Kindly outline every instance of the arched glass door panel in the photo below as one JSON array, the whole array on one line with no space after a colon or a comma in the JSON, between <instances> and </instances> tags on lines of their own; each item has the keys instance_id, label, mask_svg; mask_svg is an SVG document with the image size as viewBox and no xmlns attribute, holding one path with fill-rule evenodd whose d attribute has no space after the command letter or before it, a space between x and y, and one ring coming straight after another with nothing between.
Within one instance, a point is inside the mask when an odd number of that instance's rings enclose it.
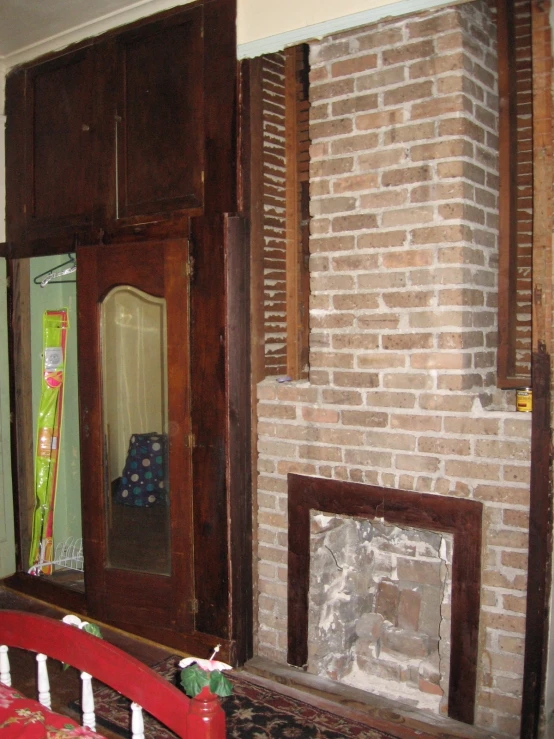
<instances>
[{"instance_id":1,"label":"arched glass door panel","mask_svg":"<svg viewBox=\"0 0 554 739\"><path fill-rule=\"evenodd\" d=\"M101 303L101 335L102 403L104 444L106 512L106 563L108 567L156 574L171 574L170 509L168 431L166 300L126 285L111 289Z\"/></svg>"}]
</instances>

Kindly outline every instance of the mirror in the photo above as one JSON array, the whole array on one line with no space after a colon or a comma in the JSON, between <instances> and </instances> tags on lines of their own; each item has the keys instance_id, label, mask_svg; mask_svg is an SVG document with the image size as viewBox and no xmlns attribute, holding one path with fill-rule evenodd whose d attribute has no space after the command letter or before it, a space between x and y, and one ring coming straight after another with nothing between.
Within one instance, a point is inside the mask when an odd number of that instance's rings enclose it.
<instances>
[{"instance_id":1,"label":"mirror","mask_svg":"<svg viewBox=\"0 0 554 739\"><path fill-rule=\"evenodd\" d=\"M107 535L107 567L159 574L170 574L169 460L168 435L166 301L129 286L118 286L109 291L101 304L101 338L104 451L104 481Z\"/></svg>"}]
</instances>

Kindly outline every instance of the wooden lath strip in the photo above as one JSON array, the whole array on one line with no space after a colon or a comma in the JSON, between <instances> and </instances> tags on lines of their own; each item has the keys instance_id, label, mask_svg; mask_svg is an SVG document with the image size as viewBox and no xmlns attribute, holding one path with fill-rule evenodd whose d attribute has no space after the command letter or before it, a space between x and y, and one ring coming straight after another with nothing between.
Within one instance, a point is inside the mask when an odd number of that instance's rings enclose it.
<instances>
[{"instance_id":1,"label":"wooden lath strip","mask_svg":"<svg viewBox=\"0 0 554 739\"><path fill-rule=\"evenodd\" d=\"M307 62L303 46L290 48L285 51L285 80L286 178L286 226L287 250L286 263L287 285L287 374L295 380L307 376L308 356L308 326L309 276L308 267L309 175L309 110L308 91L305 79Z\"/></svg>"},{"instance_id":2,"label":"wooden lath strip","mask_svg":"<svg viewBox=\"0 0 554 739\"><path fill-rule=\"evenodd\" d=\"M552 229L553 225L552 210L553 169L552 154L552 64L549 16L550 2L545 0L532 0L533 94L533 297L533 331L532 342L533 352L537 352L540 347L549 354L551 353L552 312Z\"/></svg>"},{"instance_id":3,"label":"wooden lath strip","mask_svg":"<svg viewBox=\"0 0 554 739\"><path fill-rule=\"evenodd\" d=\"M288 338L287 355L287 372L291 378L298 379L300 370L297 338L299 330L298 323L299 318L298 285L298 266L299 228L298 170L296 165L298 148L296 74L296 52L294 47L285 50L285 100L286 156L287 167L286 182L286 233L287 245L286 249L287 301L287 334Z\"/></svg>"}]
</instances>

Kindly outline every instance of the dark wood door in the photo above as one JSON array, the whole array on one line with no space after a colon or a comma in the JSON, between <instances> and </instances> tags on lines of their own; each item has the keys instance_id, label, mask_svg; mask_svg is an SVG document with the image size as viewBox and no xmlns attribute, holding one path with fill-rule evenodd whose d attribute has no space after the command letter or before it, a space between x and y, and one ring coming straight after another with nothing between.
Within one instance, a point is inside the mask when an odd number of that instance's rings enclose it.
<instances>
[{"instance_id":1,"label":"dark wood door","mask_svg":"<svg viewBox=\"0 0 554 739\"><path fill-rule=\"evenodd\" d=\"M24 230L27 241L48 241L55 237L65 239L65 246L70 247L76 239L89 240L85 234L92 226L93 187L92 168L95 128L93 82L93 46L86 47L29 68L26 73L25 96L25 200L23 210L25 222Z\"/></svg>"},{"instance_id":2,"label":"dark wood door","mask_svg":"<svg viewBox=\"0 0 554 739\"><path fill-rule=\"evenodd\" d=\"M174 220L179 211L202 208L203 200L203 69L202 6L197 6L164 16L157 21L141 25L118 35L114 42L115 99L111 113L105 112L110 120L114 138L116 173L114 181L116 186L110 229L132 228L132 232L152 231L152 224L171 216Z\"/></svg>"},{"instance_id":3,"label":"dark wood door","mask_svg":"<svg viewBox=\"0 0 554 739\"><path fill-rule=\"evenodd\" d=\"M170 644L172 633L193 632L195 607L193 574L189 327L188 240L174 240L78 249L78 336L81 442L82 509L87 603L89 615ZM168 466L158 479L149 477L156 489L163 479L167 496L156 501L156 490L145 497L126 480L134 479L129 472L134 441L154 436L167 452ZM162 306L161 349L151 342L151 324L140 316L137 320L125 301L128 297ZM126 458L117 450L116 435L108 420L120 418L125 431ZM164 411L158 419L148 406L160 392L164 399ZM135 369L144 360L155 359L153 370ZM161 380L156 380L158 356L163 354ZM124 323L130 324L131 334L118 333ZM123 296L113 312L111 308L113 296ZM162 553L160 536L167 545ZM150 465L145 456L137 461ZM119 452L119 464L113 461Z\"/></svg>"}]
</instances>

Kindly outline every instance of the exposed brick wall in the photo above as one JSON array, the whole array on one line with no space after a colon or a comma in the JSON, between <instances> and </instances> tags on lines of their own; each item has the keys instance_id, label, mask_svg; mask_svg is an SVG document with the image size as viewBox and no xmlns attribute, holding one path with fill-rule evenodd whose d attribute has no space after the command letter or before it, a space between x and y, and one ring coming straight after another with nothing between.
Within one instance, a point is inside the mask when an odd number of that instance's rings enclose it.
<instances>
[{"instance_id":1,"label":"exposed brick wall","mask_svg":"<svg viewBox=\"0 0 554 739\"><path fill-rule=\"evenodd\" d=\"M281 384L269 379L259 385L259 453L258 506L259 574L258 652L270 658L286 662L287 512L287 472L378 484L386 487L474 498L485 504L481 626L476 724L516 736L518 732L523 666L529 487L530 417L493 406L495 378L497 315L497 109L494 29L486 2L478 2L388 21L323 39L311 47L311 197L312 201L310 382Z\"/></svg>"},{"instance_id":2,"label":"exposed brick wall","mask_svg":"<svg viewBox=\"0 0 554 739\"><path fill-rule=\"evenodd\" d=\"M265 365L266 375L285 374L287 365L286 338L286 188L285 123L285 92L284 53L263 56L263 154L264 264L264 287Z\"/></svg>"}]
</instances>

